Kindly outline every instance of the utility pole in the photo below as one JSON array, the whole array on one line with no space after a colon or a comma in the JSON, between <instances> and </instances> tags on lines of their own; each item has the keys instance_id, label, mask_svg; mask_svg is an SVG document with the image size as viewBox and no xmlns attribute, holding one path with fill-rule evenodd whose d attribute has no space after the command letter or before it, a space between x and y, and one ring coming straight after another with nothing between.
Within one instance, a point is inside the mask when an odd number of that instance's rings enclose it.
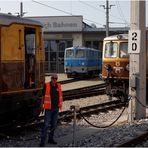
<instances>
[{"instance_id":1,"label":"utility pole","mask_svg":"<svg viewBox=\"0 0 148 148\"><path fill-rule=\"evenodd\" d=\"M21 1L20 6L20 17L23 17L24 13L23 12L23 3Z\"/></svg>"},{"instance_id":2,"label":"utility pole","mask_svg":"<svg viewBox=\"0 0 148 148\"><path fill-rule=\"evenodd\" d=\"M116 6L114 5L109 5L109 1L107 0L106 1L106 6L104 5L99 5L102 6L105 10L106 8L106 26L105 24L106 28L106 37L109 36L109 8L110 10L112 6Z\"/></svg>"},{"instance_id":3,"label":"utility pole","mask_svg":"<svg viewBox=\"0 0 148 148\"><path fill-rule=\"evenodd\" d=\"M28 12L23 12L23 2L20 2L20 13L17 14L21 17L23 17L25 13L26 13Z\"/></svg>"},{"instance_id":4,"label":"utility pole","mask_svg":"<svg viewBox=\"0 0 148 148\"><path fill-rule=\"evenodd\" d=\"M129 33L129 39L128 50L130 57L130 61L129 80L129 93L132 99L130 100L129 105L129 123L132 123L134 119L140 119L145 118L146 114L146 107L145 109L146 103L146 25L145 21L146 17L145 10L145 0L131 0L131 27Z\"/></svg>"}]
</instances>

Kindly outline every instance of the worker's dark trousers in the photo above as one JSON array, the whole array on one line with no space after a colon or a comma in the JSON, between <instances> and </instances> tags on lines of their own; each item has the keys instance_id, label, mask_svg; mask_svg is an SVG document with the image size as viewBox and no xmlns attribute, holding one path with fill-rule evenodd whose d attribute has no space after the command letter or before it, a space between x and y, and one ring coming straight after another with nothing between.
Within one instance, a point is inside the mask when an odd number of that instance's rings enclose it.
<instances>
[{"instance_id":1,"label":"worker's dark trousers","mask_svg":"<svg viewBox=\"0 0 148 148\"><path fill-rule=\"evenodd\" d=\"M54 134L55 129L57 125L58 116L59 112L59 108L57 107L58 108L54 108L49 110L45 110L44 121L43 127L41 133L41 144L42 144L44 145L46 141L47 133L50 126L49 139L49 140L53 140Z\"/></svg>"}]
</instances>

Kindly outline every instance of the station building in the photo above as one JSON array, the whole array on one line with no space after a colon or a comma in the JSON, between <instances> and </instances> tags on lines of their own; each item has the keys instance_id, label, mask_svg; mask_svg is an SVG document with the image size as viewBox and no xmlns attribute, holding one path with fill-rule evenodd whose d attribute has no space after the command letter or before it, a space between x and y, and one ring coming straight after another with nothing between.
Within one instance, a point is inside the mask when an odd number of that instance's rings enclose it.
<instances>
[{"instance_id":1,"label":"station building","mask_svg":"<svg viewBox=\"0 0 148 148\"><path fill-rule=\"evenodd\" d=\"M102 51L103 39L106 35L106 31L105 28L97 28L94 24L91 26L87 24L83 21L83 16L41 16L39 17L30 17L28 18L33 19L39 21L43 24L44 39L45 55L45 72L48 73L63 73L64 71L64 54L65 48L75 46L82 46L94 48L98 50ZM110 28L110 35L112 34L123 33L127 33L128 29L129 28Z\"/></svg>"}]
</instances>

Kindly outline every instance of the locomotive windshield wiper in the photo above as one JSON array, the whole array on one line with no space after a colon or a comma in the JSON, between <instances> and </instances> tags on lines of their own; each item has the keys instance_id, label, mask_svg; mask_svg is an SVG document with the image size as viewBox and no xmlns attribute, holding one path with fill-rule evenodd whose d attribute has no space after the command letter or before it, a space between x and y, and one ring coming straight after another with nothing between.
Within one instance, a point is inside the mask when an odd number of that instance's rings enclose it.
<instances>
[{"instance_id":1,"label":"locomotive windshield wiper","mask_svg":"<svg viewBox=\"0 0 148 148\"><path fill-rule=\"evenodd\" d=\"M108 81L112 71L113 70L110 64L105 64L104 67L108 72L107 78L105 79L106 83Z\"/></svg>"}]
</instances>

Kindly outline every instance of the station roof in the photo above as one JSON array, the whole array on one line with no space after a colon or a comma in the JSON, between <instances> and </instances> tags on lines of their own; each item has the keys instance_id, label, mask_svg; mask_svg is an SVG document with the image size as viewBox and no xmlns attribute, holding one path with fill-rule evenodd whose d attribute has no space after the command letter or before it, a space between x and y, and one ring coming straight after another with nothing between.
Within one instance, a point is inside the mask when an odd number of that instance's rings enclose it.
<instances>
[{"instance_id":1,"label":"station roof","mask_svg":"<svg viewBox=\"0 0 148 148\"><path fill-rule=\"evenodd\" d=\"M105 32L106 30L106 28L100 27L101 28L93 27L89 25L84 22L83 23L83 31L86 32ZM109 27L109 31L114 32L128 32L130 29L130 27ZM146 27L147 32L148 31L148 27Z\"/></svg>"},{"instance_id":2,"label":"station roof","mask_svg":"<svg viewBox=\"0 0 148 148\"><path fill-rule=\"evenodd\" d=\"M102 28L93 27L89 25L84 22L83 23L83 31L86 32L105 32L106 30L107 29L102 27ZM109 30L110 31L114 32L123 31L127 32L130 28L128 27L110 27Z\"/></svg>"}]
</instances>

